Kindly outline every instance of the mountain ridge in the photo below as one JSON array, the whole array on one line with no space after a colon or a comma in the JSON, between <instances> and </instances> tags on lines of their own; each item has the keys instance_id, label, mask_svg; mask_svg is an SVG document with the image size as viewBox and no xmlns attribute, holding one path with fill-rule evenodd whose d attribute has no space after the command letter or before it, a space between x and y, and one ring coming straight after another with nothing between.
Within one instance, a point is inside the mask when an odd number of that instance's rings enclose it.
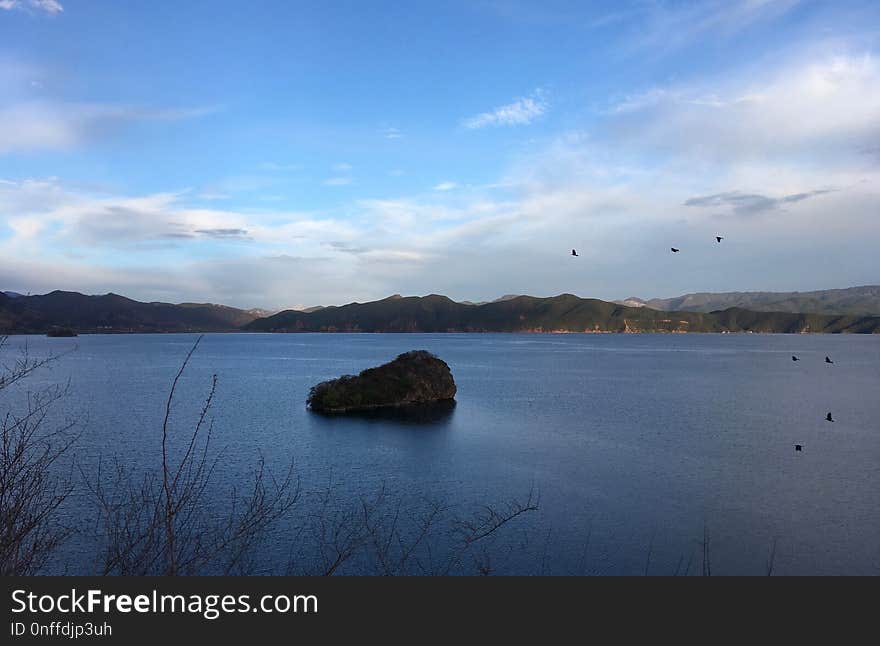
<instances>
[{"instance_id":1,"label":"mountain ridge","mask_svg":"<svg viewBox=\"0 0 880 646\"><path fill-rule=\"evenodd\" d=\"M233 331L258 318L254 312L210 303L186 303L140 302L112 292L101 295L85 295L78 292L56 290L46 294L10 297L0 292L0 333L43 333L53 326L69 327L80 332L214 332Z\"/></svg>"},{"instance_id":2,"label":"mountain ridge","mask_svg":"<svg viewBox=\"0 0 880 646\"><path fill-rule=\"evenodd\" d=\"M454 301L445 295L409 296L394 295L375 301L323 307L309 311L287 310L260 318L255 311L208 303L144 303L113 293L92 296L57 290L44 295L11 297L0 291L0 334L44 333L53 327L67 327L80 333L229 332L572 332L605 333L628 332L880 333L880 316L773 311L765 312L733 307L707 312L657 310L646 306L631 307L617 303L580 297L566 293L551 297L515 296L480 304Z\"/></svg>"},{"instance_id":3,"label":"mountain ridge","mask_svg":"<svg viewBox=\"0 0 880 646\"><path fill-rule=\"evenodd\" d=\"M637 307L642 306L661 311L684 311L707 312L735 307L764 312L776 311L806 313L859 315L864 316L880 316L880 285L864 285L852 287L822 290L779 292L757 291L735 292L697 292L669 298L642 299L637 297L631 297L613 302Z\"/></svg>"},{"instance_id":4,"label":"mountain ridge","mask_svg":"<svg viewBox=\"0 0 880 646\"><path fill-rule=\"evenodd\" d=\"M596 299L584 299L569 293L547 298L524 296L479 305L455 302L445 296L434 294L422 297L401 297L329 307L309 313L289 310L244 325L246 331L281 332L582 332L594 333L615 332L780 332L788 333L827 332L880 333L880 317L843 316L778 312L754 312L740 307L706 313L698 312L666 312L644 307L629 307Z\"/></svg>"}]
</instances>

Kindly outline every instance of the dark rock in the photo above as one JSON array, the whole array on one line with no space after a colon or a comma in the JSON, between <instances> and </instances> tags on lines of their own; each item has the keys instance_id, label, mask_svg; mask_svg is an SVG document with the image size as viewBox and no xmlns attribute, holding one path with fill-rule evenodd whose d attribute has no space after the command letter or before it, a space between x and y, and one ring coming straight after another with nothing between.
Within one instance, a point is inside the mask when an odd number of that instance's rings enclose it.
<instances>
[{"instance_id":1,"label":"dark rock","mask_svg":"<svg viewBox=\"0 0 880 646\"><path fill-rule=\"evenodd\" d=\"M315 412L330 413L340 413L452 400L457 392L453 377L448 365L434 355L424 350L417 350L402 354L389 363L362 371L358 376L348 375L313 386L307 400L308 407Z\"/></svg>"}]
</instances>

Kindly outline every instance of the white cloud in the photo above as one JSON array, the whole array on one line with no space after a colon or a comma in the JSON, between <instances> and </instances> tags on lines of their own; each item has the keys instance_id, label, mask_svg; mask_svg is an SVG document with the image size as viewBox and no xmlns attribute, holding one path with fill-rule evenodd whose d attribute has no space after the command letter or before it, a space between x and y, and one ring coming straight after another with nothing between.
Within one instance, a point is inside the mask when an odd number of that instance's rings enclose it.
<instances>
[{"instance_id":1,"label":"white cloud","mask_svg":"<svg viewBox=\"0 0 880 646\"><path fill-rule=\"evenodd\" d=\"M729 209L735 214L743 216L749 216L777 210L786 206L831 193L834 189L821 188L793 194L780 196L771 196L755 193L747 193L740 191L731 191L709 195L692 197L684 202L684 206L707 208L716 208Z\"/></svg>"},{"instance_id":2,"label":"white cloud","mask_svg":"<svg viewBox=\"0 0 880 646\"><path fill-rule=\"evenodd\" d=\"M345 238L352 234L351 226L329 219L321 219L309 213L285 212L248 213L219 209L194 208L186 203L187 192L128 196L87 192L66 186L55 178L0 182L0 211L13 233L12 237L0 241L0 249L14 255L30 253L33 249L58 245L68 249L99 254L124 248L135 253L139 246L169 241L179 243L204 239L249 239L269 249L293 239L307 246L307 240L329 236Z\"/></svg>"},{"instance_id":3,"label":"white cloud","mask_svg":"<svg viewBox=\"0 0 880 646\"><path fill-rule=\"evenodd\" d=\"M62 114L46 107L35 105L22 104L17 106L0 109L0 154L33 150L67 148L72 146L80 141L89 127L89 119Z\"/></svg>"},{"instance_id":4,"label":"white cloud","mask_svg":"<svg viewBox=\"0 0 880 646\"><path fill-rule=\"evenodd\" d=\"M63 6L56 0L29 0L31 5L50 14L55 14L63 12Z\"/></svg>"},{"instance_id":5,"label":"white cloud","mask_svg":"<svg viewBox=\"0 0 880 646\"><path fill-rule=\"evenodd\" d=\"M323 183L326 186L343 186L351 184L352 180L351 177L343 176L339 176L326 179Z\"/></svg>"},{"instance_id":6,"label":"white cloud","mask_svg":"<svg viewBox=\"0 0 880 646\"><path fill-rule=\"evenodd\" d=\"M642 149L672 155L693 155L716 161L801 155L816 163L823 155L852 153L880 137L880 65L870 55L858 56L833 56L807 61L795 60L770 72L750 73L722 82L705 82L651 89L618 102L609 111L612 120L607 124L610 137Z\"/></svg>"},{"instance_id":7,"label":"white cloud","mask_svg":"<svg viewBox=\"0 0 880 646\"><path fill-rule=\"evenodd\" d=\"M96 104L37 101L28 101L14 104L0 109L0 154L41 150L70 148L92 140L108 136L119 127L141 121L173 121L200 117L214 112L217 108L152 109L133 106L120 106Z\"/></svg>"},{"instance_id":8,"label":"white cloud","mask_svg":"<svg viewBox=\"0 0 880 646\"><path fill-rule=\"evenodd\" d=\"M449 181L445 181L440 183L433 187L433 191L449 191L458 187L457 183Z\"/></svg>"},{"instance_id":9,"label":"white cloud","mask_svg":"<svg viewBox=\"0 0 880 646\"><path fill-rule=\"evenodd\" d=\"M800 0L707 0L699 3L674 3L660 2L644 3L637 9L621 17L624 28L630 31L624 42L623 49L626 54L643 54L646 48L656 53L673 51L704 40L730 38L760 23L768 23L786 14L800 4Z\"/></svg>"},{"instance_id":10,"label":"white cloud","mask_svg":"<svg viewBox=\"0 0 880 646\"><path fill-rule=\"evenodd\" d=\"M295 303L337 304L383 297L390 293L447 293L456 298L483 300L511 291L547 295L567 291L588 296L615 298L632 293L648 296L707 289L828 287L868 281L874 262L876 193L880 184L880 168L868 174L852 169L801 169L764 162L743 164L717 178L693 171L702 165L630 167L617 162L618 149L599 151L593 140L574 133L530 149L503 180L505 197L475 190L357 201L333 214L254 212L188 207L185 192L132 196L83 194L54 180L0 181L0 206L13 237L0 242L0 273L11 287L34 291L58 288L123 292L140 299L194 300L274 307ZM666 256L657 251L673 245L688 249L687 261L663 266ZM591 262L589 276L563 260L573 246ZM719 219L715 207L752 209L756 217ZM721 227L728 243L722 256L707 242ZM816 262L819 243L839 251L827 262ZM813 198L806 195L824 185L845 188ZM834 230L828 228L827 213L836 213ZM220 244L220 253L205 253ZM291 284L291 271L301 279Z\"/></svg>"},{"instance_id":11,"label":"white cloud","mask_svg":"<svg viewBox=\"0 0 880 646\"><path fill-rule=\"evenodd\" d=\"M349 171L353 169L352 165L348 163L342 162L343 163L338 163L332 166L332 170L338 172L345 172Z\"/></svg>"},{"instance_id":12,"label":"white cloud","mask_svg":"<svg viewBox=\"0 0 880 646\"><path fill-rule=\"evenodd\" d=\"M513 102L499 107L489 112L482 113L464 120L463 124L466 129L479 129L491 126L504 126L527 125L545 113L549 106L541 90L537 90L530 96L517 99Z\"/></svg>"},{"instance_id":13,"label":"white cloud","mask_svg":"<svg viewBox=\"0 0 880 646\"><path fill-rule=\"evenodd\" d=\"M43 12L50 15L55 15L64 11L62 5L56 0L0 0L0 9L6 10L23 9L29 9Z\"/></svg>"},{"instance_id":14,"label":"white cloud","mask_svg":"<svg viewBox=\"0 0 880 646\"><path fill-rule=\"evenodd\" d=\"M12 59L0 61L0 154L25 153L34 151L68 149L111 136L120 130L141 122L176 121L199 118L220 111L223 106L159 107L94 102L72 101L51 95L53 90L66 85L58 79L58 72L22 61Z\"/></svg>"},{"instance_id":15,"label":"white cloud","mask_svg":"<svg viewBox=\"0 0 880 646\"><path fill-rule=\"evenodd\" d=\"M0 287L34 291L57 288L123 292L140 299L208 300L246 306L363 301L393 293L447 293L456 298L483 300L505 293L553 294L566 291L595 297L666 296L697 290L818 288L876 282L877 196L880 191L880 166L859 151L878 140L880 71L871 56L800 57L757 72L751 70L652 89L619 102L597 119L591 114L592 130L520 143L518 156L492 184L459 190L439 190L353 201L324 214L192 207L189 194L181 191L137 196L75 191L54 179L0 182L0 275L13 283ZM573 246L589 263L589 271L567 260ZM668 246L681 247L686 253L671 260ZM713 244L717 233L726 236L723 247ZM330 179L351 181L344 171Z\"/></svg>"},{"instance_id":16,"label":"white cloud","mask_svg":"<svg viewBox=\"0 0 880 646\"><path fill-rule=\"evenodd\" d=\"M385 128L382 132L383 136L387 139L392 140L403 138L403 135L399 129L394 127Z\"/></svg>"}]
</instances>

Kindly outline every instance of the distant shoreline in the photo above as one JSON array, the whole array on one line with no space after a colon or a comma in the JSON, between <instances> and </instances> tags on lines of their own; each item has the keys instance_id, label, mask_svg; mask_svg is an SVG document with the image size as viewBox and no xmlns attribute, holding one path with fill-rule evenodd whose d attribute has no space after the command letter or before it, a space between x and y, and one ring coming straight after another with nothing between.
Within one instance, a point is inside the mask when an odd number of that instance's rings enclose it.
<instances>
[{"instance_id":1,"label":"distant shoreline","mask_svg":"<svg viewBox=\"0 0 880 646\"><path fill-rule=\"evenodd\" d=\"M209 335L348 335L485 335L489 334L520 335L617 335L625 336L646 335L697 335L702 336L719 335L768 335L813 336L823 335L834 336L880 336L880 331L866 332L785 332L763 331L672 331L660 330L638 331L584 331L564 330L542 331L506 331L502 330L466 331L447 330L441 331L325 331L318 330L298 331L269 331L229 330L221 331L199 330L185 331L176 330L172 331L78 331L78 337L48 337L44 332L0 332L0 337L35 336L49 338L76 338L86 336L118 336L153 335L157 336L202 334Z\"/></svg>"},{"instance_id":2,"label":"distant shoreline","mask_svg":"<svg viewBox=\"0 0 880 646\"><path fill-rule=\"evenodd\" d=\"M709 311L681 310L669 311L586 298L567 293L549 297L513 296L482 304L460 303L440 294L407 297L396 295L377 301L319 308L311 311L287 310L270 315L213 304L141 302L116 294L89 296L74 292L55 291L44 295L10 297L0 291L0 334L40 334L62 328L81 334L252 332L293 333L473 333L570 334L657 333L672 334L705 333L880 333L880 315L755 310L736 306Z\"/></svg>"}]
</instances>

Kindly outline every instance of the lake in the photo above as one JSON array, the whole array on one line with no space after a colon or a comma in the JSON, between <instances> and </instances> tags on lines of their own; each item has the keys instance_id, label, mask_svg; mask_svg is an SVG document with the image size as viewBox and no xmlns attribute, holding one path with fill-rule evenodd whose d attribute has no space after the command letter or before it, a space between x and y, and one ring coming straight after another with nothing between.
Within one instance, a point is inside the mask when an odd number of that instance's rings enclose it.
<instances>
[{"instance_id":1,"label":"lake","mask_svg":"<svg viewBox=\"0 0 880 646\"><path fill-rule=\"evenodd\" d=\"M182 380L173 419L175 438L184 438L217 374L213 445L223 453L212 482L212 497L222 502L231 486L241 486L261 452L275 470L293 460L304 492L316 492L331 483L342 505L381 489L415 498L437 500L463 511L527 496L532 487L540 496L540 508L504 526L508 536L493 572L532 574L699 574L704 533L710 537L712 574L764 574L771 550L775 574L880 574L880 340L877 336L761 335L275 334L208 334L204 338ZM152 468L159 457L162 418L169 385L196 335L94 335L75 338L11 337L11 350L26 342L35 356L76 348L30 381L29 388L70 380L71 394L54 413L78 416L82 432L74 458L87 474L100 458L117 458L140 469ZM427 419L322 417L305 410L306 395L314 383L383 363L409 349L428 349L449 363L458 387L457 406ZM85 572L94 555L85 536L79 534L63 545L54 571ZM260 554L269 570L296 547L292 521L284 520ZM89 516L87 497L76 495L64 505L67 520ZM314 503L305 495L300 514Z\"/></svg>"}]
</instances>

